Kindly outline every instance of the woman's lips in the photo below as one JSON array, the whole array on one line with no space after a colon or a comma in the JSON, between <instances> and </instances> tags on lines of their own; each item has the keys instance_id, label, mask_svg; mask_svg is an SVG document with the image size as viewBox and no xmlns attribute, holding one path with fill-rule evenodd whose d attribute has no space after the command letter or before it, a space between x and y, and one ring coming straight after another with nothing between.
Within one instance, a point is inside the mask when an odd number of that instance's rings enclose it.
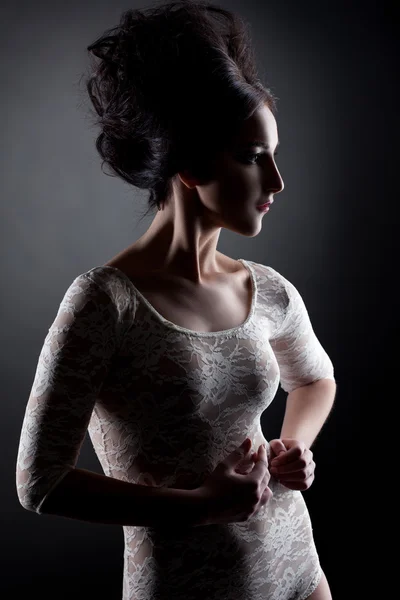
<instances>
[{"instance_id":1,"label":"woman's lips","mask_svg":"<svg viewBox=\"0 0 400 600\"><path fill-rule=\"evenodd\" d=\"M267 204L259 205L256 208L261 211L266 212L268 211L270 206L273 203L265 203Z\"/></svg>"}]
</instances>

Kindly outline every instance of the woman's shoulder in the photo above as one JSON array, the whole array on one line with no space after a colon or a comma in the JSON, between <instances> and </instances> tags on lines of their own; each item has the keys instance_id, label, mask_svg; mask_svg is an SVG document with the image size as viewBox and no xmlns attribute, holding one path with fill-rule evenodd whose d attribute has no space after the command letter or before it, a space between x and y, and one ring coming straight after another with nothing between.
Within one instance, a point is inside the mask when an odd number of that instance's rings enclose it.
<instances>
[{"instance_id":1,"label":"woman's shoulder","mask_svg":"<svg viewBox=\"0 0 400 600\"><path fill-rule=\"evenodd\" d=\"M109 301L116 306L119 312L123 312L128 309L131 309L132 304L135 304L135 296L134 291L130 282L126 275L121 271L109 265L104 264L93 267L79 274L72 283L71 287L79 285L84 290L84 294L90 294L91 297L101 296L102 300L108 297Z\"/></svg>"}]
</instances>

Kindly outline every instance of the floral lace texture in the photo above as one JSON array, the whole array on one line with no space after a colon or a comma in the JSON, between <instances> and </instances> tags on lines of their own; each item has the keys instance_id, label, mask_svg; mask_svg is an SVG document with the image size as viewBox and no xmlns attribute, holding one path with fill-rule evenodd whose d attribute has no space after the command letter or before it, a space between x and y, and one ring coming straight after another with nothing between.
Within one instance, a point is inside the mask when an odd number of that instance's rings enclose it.
<instances>
[{"instance_id":1,"label":"floral lace texture","mask_svg":"<svg viewBox=\"0 0 400 600\"><path fill-rule=\"evenodd\" d=\"M314 332L303 299L293 284L271 267L240 259L252 277L253 300L250 313L244 324L225 331L198 332L180 327L163 318L145 299L125 274L113 267L99 266L77 276L68 288L43 343L22 426L16 466L16 481L19 500L24 509L46 515L45 500L68 472L75 467L87 431L105 475L136 484L196 489L221 461L249 436L255 449L263 442L271 453L261 429L260 418L275 397L279 384L287 392L322 378L335 380L332 362ZM272 499L251 519L241 522L184 529L166 519L165 529L124 525L123 600L304 600L317 586L322 572L313 538L310 517L301 492L290 490L271 477Z\"/></svg>"}]
</instances>

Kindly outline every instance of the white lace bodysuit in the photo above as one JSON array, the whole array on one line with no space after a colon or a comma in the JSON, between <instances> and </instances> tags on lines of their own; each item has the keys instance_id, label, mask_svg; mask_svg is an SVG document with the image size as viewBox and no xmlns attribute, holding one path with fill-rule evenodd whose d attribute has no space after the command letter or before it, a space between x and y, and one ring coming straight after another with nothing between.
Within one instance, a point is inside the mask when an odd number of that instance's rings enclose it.
<instances>
[{"instance_id":1,"label":"white lace bodysuit","mask_svg":"<svg viewBox=\"0 0 400 600\"><path fill-rule=\"evenodd\" d=\"M42 347L22 427L17 460L16 479L19 501L24 508L40 514L43 501L76 464L87 431L105 475L136 484L196 489L221 461L249 436L254 451L264 442L270 456L270 447L261 430L260 417L274 399L279 385L287 392L324 377L335 381L332 362L314 333L305 304L295 286L270 266L239 259L251 274L253 295L250 313L243 324L225 331L196 332L174 324L160 315L123 272L112 266L99 266L77 276L67 290ZM245 522L182 528L172 526L163 530L142 526L124 526L123 600L305 600L318 585L322 572L312 533L310 517L302 493L288 489L271 476L269 485L274 495L261 510Z\"/></svg>"}]
</instances>

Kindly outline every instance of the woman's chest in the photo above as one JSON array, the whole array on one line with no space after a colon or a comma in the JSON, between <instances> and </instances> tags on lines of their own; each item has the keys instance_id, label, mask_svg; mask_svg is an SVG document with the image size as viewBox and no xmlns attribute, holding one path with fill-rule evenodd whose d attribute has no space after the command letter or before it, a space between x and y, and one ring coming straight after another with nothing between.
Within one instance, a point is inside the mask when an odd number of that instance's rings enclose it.
<instances>
[{"instance_id":1,"label":"woman's chest","mask_svg":"<svg viewBox=\"0 0 400 600\"><path fill-rule=\"evenodd\" d=\"M252 298L252 287L250 277L244 282L233 277L230 282L222 281L200 287L186 285L179 285L162 282L154 282L136 281L135 285L141 294L156 312L172 323L190 330L204 332L222 331L240 326L245 322L251 310Z\"/></svg>"}]
</instances>

